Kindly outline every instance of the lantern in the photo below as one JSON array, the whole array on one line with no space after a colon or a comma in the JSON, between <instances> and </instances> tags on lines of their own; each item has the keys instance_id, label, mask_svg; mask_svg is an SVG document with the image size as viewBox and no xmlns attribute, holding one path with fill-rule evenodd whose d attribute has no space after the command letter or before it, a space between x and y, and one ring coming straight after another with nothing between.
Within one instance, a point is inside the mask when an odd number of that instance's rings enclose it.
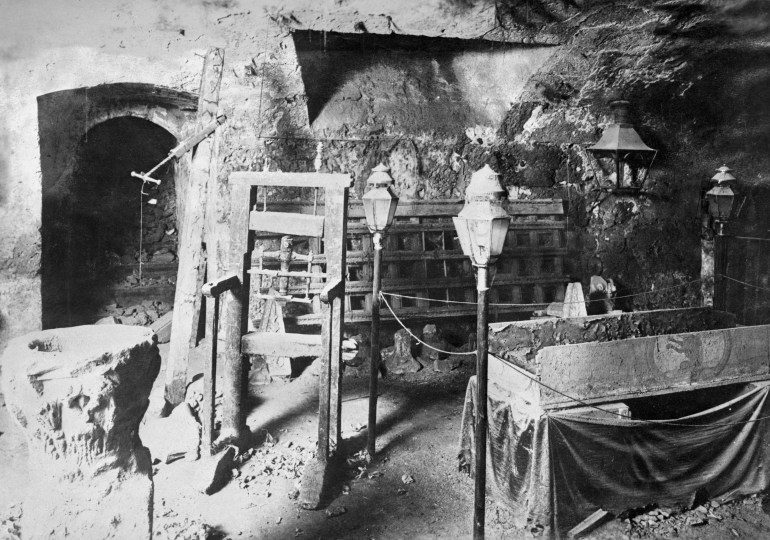
<instances>
[{"instance_id":1,"label":"lantern","mask_svg":"<svg viewBox=\"0 0 770 540\"><path fill-rule=\"evenodd\" d=\"M458 215L453 219L463 253L470 258L474 266L483 267L495 262L501 253L503 248L510 222L510 216L503 207L506 192L499 182L499 175L486 164L482 169L473 174L465 195L465 205Z\"/></svg>"},{"instance_id":2,"label":"lantern","mask_svg":"<svg viewBox=\"0 0 770 540\"><path fill-rule=\"evenodd\" d=\"M616 176L616 191L633 193L639 191L647 175L636 183L636 171L640 166L648 171L658 151L647 146L642 140L629 120L629 101L614 96L610 101L610 107L613 113L614 122L605 129L599 141L588 149L596 158L610 158L614 161ZM632 179L630 184L624 181L626 164L630 166Z\"/></svg>"},{"instance_id":3,"label":"lantern","mask_svg":"<svg viewBox=\"0 0 770 540\"><path fill-rule=\"evenodd\" d=\"M731 169L723 165L712 179L716 183L706 194L706 198L708 202L708 212L714 222L717 234L721 236L724 234L724 227L730 220L735 197L735 194L731 186L735 184L736 178L731 174Z\"/></svg>"},{"instance_id":4,"label":"lantern","mask_svg":"<svg viewBox=\"0 0 770 540\"><path fill-rule=\"evenodd\" d=\"M367 183L372 188L362 197L367 224L371 233L384 233L392 224L399 199L393 192L391 188L394 182L390 174L390 169L382 163L373 169Z\"/></svg>"}]
</instances>

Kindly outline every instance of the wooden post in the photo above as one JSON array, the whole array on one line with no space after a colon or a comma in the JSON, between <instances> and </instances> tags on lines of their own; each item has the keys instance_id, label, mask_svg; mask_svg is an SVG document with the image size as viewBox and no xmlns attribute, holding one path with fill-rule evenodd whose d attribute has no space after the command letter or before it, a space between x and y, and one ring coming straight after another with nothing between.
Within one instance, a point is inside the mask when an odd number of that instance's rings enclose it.
<instances>
[{"instance_id":1,"label":"wooden post","mask_svg":"<svg viewBox=\"0 0 770 540\"><path fill-rule=\"evenodd\" d=\"M375 454L378 380L380 355L380 298L382 246L382 233L375 232L373 242L374 252L373 275L373 286L371 312L371 345L369 399L367 442L368 459L373 459Z\"/></svg>"},{"instance_id":2,"label":"wooden post","mask_svg":"<svg viewBox=\"0 0 770 540\"><path fill-rule=\"evenodd\" d=\"M241 337L247 332L250 283L249 269L251 265L250 254L254 240L248 226L250 210L255 201L256 191L248 182L232 182L231 186L230 205L230 272L239 277L240 284L230 290L227 295L224 324L225 334L225 360L223 374L223 408L222 425L218 441L224 442L240 442L243 420L241 408L243 389L244 364L241 349Z\"/></svg>"},{"instance_id":3,"label":"wooden post","mask_svg":"<svg viewBox=\"0 0 770 540\"><path fill-rule=\"evenodd\" d=\"M727 237L723 235L715 235L714 240L715 274L714 289L714 308L721 311L727 311L727 295L726 297L727 280L725 276L727 273Z\"/></svg>"},{"instance_id":4,"label":"wooden post","mask_svg":"<svg viewBox=\"0 0 770 540\"><path fill-rule=\"evenodd\" d=\"M196 345L201 303L201 287L203 283L205 266L203 242L207 194L212 175L216 177L216 165L212 159L214 153L212 140L206 138L197 145L192 161L188 187L184 201L178 251L179 261L175 296L170 349L166 369L165 399L172 408L184 400L186 388L189 349ZM210 48L205 56L199 98L196 130L216 119L224 58L224 49Z\"/></svg>"},{"instance_id":5,"label":"wooden post","mask_svg":"<svg viewBox=\"0 0 770 540\"><path fill-rule=\"evenodd\" d=\"M485 535L486 455L487 423L487 389L488 367L487 363L488 333L488 303L487 294L488 290L487 267L478 266L477 287L478 296L477 317L477 405L475 423L475 483L473 540L483 540Z\"/></svg>"},{"instance_id":6,"label":"wooden post","mask_svg":"<svg viewBox=\"0 0 770 540\"><path fill-rule=\"evenodd\" d=\"M701 236L701 273L700 271L702 303L703 307L714 306L715 288L715 280L718 279L715 275L715 237L707 237Z\"/></svg>"},{"instance_id":7,"label":"wooden post","mask_svg":"<svg viewBox=\"0 0 770 540\"><path fill-rule=\"evenodd\" d=\"M329 418L329 443L338 452L341 439L341 381L342 377L341 366L345 296L344 287L347 227L346 212L348 201L348 189L326 188L325 213L326 219L324 244L327 257L327 273L329 283L340 278L342 285L341 293L335 296L330 305L329 350L329 400L328 404Z\"/></svg>"},{"instance_id":8,"label":"wooden post","mask_svg":"<svg viewBox=\"0 0 770 540\"><path fill-rule=\"evenodd\" d=\"M204 399L201 417L203 429L202 444L202 453L209 456L212 455L212 448L215 420L216 382L217 356L217 337L219 321L219 309L220 299L218 295L211 298L212 308L212 316L207 319L207 331L210 341L210 354L206 356L206 361L204 365L203 382L204 388Z\"/></svg>"}]
</instances>

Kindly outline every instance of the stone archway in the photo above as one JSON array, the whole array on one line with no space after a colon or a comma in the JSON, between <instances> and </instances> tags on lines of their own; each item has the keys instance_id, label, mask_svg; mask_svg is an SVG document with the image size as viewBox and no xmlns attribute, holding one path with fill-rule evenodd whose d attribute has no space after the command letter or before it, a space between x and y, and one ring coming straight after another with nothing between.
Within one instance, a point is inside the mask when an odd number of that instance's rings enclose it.
<instances>
[{"instance_id":1,"label":"stone archway","mask_svg":"<svg viewBox=\"0 0 770 540\"><path fill-rule=\"evenodd\" d=\"M175 258L176 204L188 181L188 159L184 158L159 170L156 175L162 182L159 188L153 186L145 197L140 195L141 182L130 177L130 171L146 171L164 158L186 131L189 122L193 121L198 98L192 94L144 84L113 84L46 94L38 98L43 198L41 233L43 328L49 328L89 323L111 311L104 306L122 305L131 307L151 298L166 303L160 310L169 309L173 298L176 269ZM159 315L156 304L147 316L115 310L114 315L125 316L130 324L146 324ZM151 272L143 272L141 283L137 278L140 259Z\"/></svg>"}]
</instances>

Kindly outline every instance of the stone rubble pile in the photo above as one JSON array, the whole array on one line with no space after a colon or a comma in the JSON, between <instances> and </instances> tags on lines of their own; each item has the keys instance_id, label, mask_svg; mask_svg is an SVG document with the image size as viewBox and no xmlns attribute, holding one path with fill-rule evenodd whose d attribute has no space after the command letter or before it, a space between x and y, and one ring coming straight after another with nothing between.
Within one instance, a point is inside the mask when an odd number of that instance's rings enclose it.
<instances>
[{"instance_id":1,"label":"stone rubble pile","mask_svg":"<svg viewBox=\"0 0 770 540\"><path fill-rule=\"evenodd\" d=\"M8 506L7 510L2 514L0 514L0 538L8 540L20 540L21 536L21 527L20 523L22 515L21 505L19 503L15 503Z\"/></svg>"},{"instance_id":2,"label":"stone rubble pile","mask_svg":"<svg viewBox=\"0 0 770 540\"><path fill-rule=\"evenodd\" d=\"M154 539L161 540L212 540L223 536L211 526L203 522L200 518L196 519L180 516L177 512L170 508L166 508L164 499L155 513Z\"/></svg>"},{"instance_id":3,"label":"stone rubble pile","mask_svg":"<svg viewBox=\"0 0 770 540\"><path fill-rule=\"evenodd\" d=\"M305 465L315 458L315 450L311 448L288 441L280 443L269 434L264 444L258 448L252 448L238 459L246 463L239 472L234 472L234 477L239 478L239 486L244 489L248 489L257 477L280 477L288 479L297 479L301 478Z\"/></svg>"},{"instance_id":4,"label":"stone rubble pile","mask_svg":"<svg viewBox=\"0 0 770 540\"><path fill-rule=\"evenodd\" d=\"M176 272L165 273L161 275L153 275L143 274L140 279L138 270L133 270L132 272L116 284L119 287L146 287L166 285L175 285L176 281Z\"/></svg>"},{"instance_id":5,"label":"stone rubble pile","mask_svg":"<svg viewBox=\"0 0 770 540\"><path fill-rule=\"evenodd\" d=\"M421 331L411 331L426 344L420 344L406 329L400 329L394 333L394 345L381 349L381 367L387 375L398 375L417 372L424 369L445 373L452 371L460 367L465 359L471 357L461 354L453 354L472 350L474 345L470 340L461 346L457 347L448 342L441 330L434 324L426 324ZM349 359L342 356L346 366L345 374L356 376L362 376L368 373L371 350L368 338L361 336L355 336L351 339L356 341L358 345L355 356Z\"/></svg>"},{"instance_id":6,"label":"stone rubble pile","mask_svg":"<svg viewBox=\"0 0 770 540\"><path fill-rule=\"evenodd\" d=\"M703 526L715 522L720 522L726 517L733 517L735 512L735 505L742 504L746 505L760 504L761 500L757 494L742 500L724 504L714 500L701 504L692 509L678 514L669 509L657 508L623 519L626 533L632 538L661 537L678 536L680 531L686 528ZM734 529L729 529L733 537L739 537L739 533Z\"/></svg>"},{"instance_id":7,"label":"stone rubble pile","mask_svg":"<svg viewBox=\"0 0 770 540\"><path fill-rule=\"evenodd\" d=\"M129 325L146 326L154 322L171 310L173 306L170 303L158 300L145 300L140 303L128 306L122 306L116 303L103 306L97 314L98 318L114 317L116 322L120 324Z\"/></svg>"},{"instance_id":8,"label":"stone rubble pile","mask_svg":"<svg viewBox=\"0 0 770 540\"><path fill-rule=\"evenodd\" d=\"M120 265L130 265L138 263L140 259L144 263L164 264L171 263L177 260L176 199L173 182L163 182L156 188L151 188L147 200L156 199L156 204L146 203L143 208L142 225L142 244L140 252L138 229L127 230L124 234L120 245L125 246L124 255L116 255Z\"/></svg>"}]
</instances>

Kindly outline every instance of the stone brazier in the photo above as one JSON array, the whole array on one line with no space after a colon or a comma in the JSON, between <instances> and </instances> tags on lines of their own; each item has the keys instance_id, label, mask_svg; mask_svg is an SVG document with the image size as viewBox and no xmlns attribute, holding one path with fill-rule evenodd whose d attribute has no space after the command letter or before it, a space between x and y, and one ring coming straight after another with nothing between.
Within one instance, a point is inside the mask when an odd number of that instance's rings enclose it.
<instances>
[{"instance_id":1,"label":"stone brazier","mask_svg":"<svg viewBox=\"0 0 770 540\"><path fill-rule=\"evenodd\" d=\"M2 388L10 414L24 432L29 446L29 480L23 509L22 534L26 540L55 538L100 539L148 539L152 537L153 485L150 453L142 444L138 434L139 424L148 406L151 388L160 368L160 357L153 331L142 327L117 325L98 325L39 331L11 340L2 357Z\"/></svg>"}]
</instances>

